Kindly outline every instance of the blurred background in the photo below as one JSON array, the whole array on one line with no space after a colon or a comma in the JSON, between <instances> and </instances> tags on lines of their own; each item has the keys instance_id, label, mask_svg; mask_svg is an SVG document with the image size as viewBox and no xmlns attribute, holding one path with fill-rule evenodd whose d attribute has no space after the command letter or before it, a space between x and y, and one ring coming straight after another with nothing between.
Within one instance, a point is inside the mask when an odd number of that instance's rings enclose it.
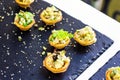
<instances>
[{"instance_id":1,"label":"blurred background","mask_svg":"<svg viewBox=\"0 0 120 80\"><path fill-rule=\"evenodd\" d=\"M83 1L97 9L109 16L114 19L118 21L119 23L120 21L120 0L81 0Z\"/></svg>"}]
</instances>

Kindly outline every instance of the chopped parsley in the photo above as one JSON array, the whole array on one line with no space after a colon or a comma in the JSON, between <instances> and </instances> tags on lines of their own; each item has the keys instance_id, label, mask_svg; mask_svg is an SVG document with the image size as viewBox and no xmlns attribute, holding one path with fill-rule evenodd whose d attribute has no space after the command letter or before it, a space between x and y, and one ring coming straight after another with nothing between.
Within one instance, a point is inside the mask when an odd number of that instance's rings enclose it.
<instances>
[{"instance_id":1,"label":"chopped parsley","mask_svg":"<svg viewBox=\"0 0 120 80\"><path fill-rule=\"evenodd\" d=\"M52 36L50 40L50 41L54 41L56 39L61 40L65 40L69 38L72 38L73 36L73 34L69 33L67 32L69 31L65 31L62 29L58 30L53 30L52 32Z\"/></svg>"}]
</instances>

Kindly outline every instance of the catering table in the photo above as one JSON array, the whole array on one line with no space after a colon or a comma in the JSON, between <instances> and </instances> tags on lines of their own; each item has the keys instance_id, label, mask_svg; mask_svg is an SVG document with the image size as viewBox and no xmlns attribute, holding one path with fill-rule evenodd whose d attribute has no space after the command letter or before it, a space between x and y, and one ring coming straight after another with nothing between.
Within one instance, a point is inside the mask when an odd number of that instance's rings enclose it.
<instances>
[{"instance_id":1,"label":"catering table","mask_svg":"<svg viewBox=\"0 0 120 80\"><path fill-rule=\"evenodd\" d=\"M3 79L3 80L8 79L14 80L16 79L23 80L27 80L27 79L31 80L35 79L37 80L41 79L48 80L46 79L53 80L55 79L60 80L75 80L73 79L80 80L87 80L91 78L103 65L119 51L120 44L120 40L118 35L120 34L119 29L120 31L120 23L107 16L94 8L85 3L80 0L63 0L65 1L59 0L45 0L41 1L35 0L36 5L33 3L32 7L28 10L37 12L34 14L37 14L35 18L39 21L38 26L42 26L45 24L40 21L39 20L39 12L38 7L39 9L41 5L42 6L41 10L50 4L55 6L61 10L63 11L64 20L60 23L55 26L55 29L58 29L63 28L72 32L73 31L78 28L87 25L91 26L95 31L97 35L98 40L96 44L93 45L88 47L84 47L79 45L75 43L75 44L78 48L69 47L65 48L69 53L68 55L76 59L71 59L71 63L70 67L66 73L60 74L56 74L56 75L49 72L42 65L42 60L46 57L41 55L42 47L43 45L47 46L48 51L52 51L53 47L49 46L46 39L51 32L50 30L53 30L53 28L47 29L47 31L39 32L36 28L32 28L30 31L26 32L21 32L10 22L14 20L15 13L17 13L21 8L13 1L9 1L8 5L13 7L6 7L5 8L5 9L1 7L0 10L4 11L0 12L2 15L0 16L3 16L3 12L6 13L5 11L8 11L7 16L5 16L5 21L1 22L0 25L0 31L1 29L0 36L0 46L1 54L0 61L1 59L0 68L0 80ZM80 62L79 64L83 65L84 70L83 68L82 72L79 72L79 78L78 75L70 76L72 72L76 71L80 65L76 66L78 64L77 61ZM95 58L92 62L88 64L90 65L86 65L87 59L88 57L91 61L92 57L98 56L96 55L100 56ZM22 36L24 41L22 42L18 42L17 40L17 36L18 36L20 35ZM65 23L65 21L69 19L71 23ZM4 0L0 2L8 3ZM80 59L76 58L77 54ZM12 8L14 13L11 12ZM69 28L65 27L67 26L71 27ZM65 76L67 76L68 74L69 78ZM4 5L1 3L0 5ZM8 4L4 4L6 6ZM102 52L100 52L101 50L102 48ZM87 54L87 52L89 53L91 54ZM6 26L3 28L1 27ZM57 27L60 26L62 27ZM74 53L76 54L71 54ZM22 78L17 78L20 77Z\"/></svg>"}]
</instances>

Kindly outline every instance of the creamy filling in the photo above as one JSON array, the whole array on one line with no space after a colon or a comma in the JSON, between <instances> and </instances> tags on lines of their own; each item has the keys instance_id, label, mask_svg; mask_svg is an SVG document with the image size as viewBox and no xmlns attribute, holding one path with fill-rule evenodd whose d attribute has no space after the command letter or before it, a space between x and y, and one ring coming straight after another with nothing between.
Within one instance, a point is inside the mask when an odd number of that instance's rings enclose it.
<instances>
[{"instance_id":1,"label":"creamy filling","mask_svg":"<svg viewBox=\"0 0 120 80\"><path fill-rule=\"evenodd\" d=\"M55 38L53 42L57 44L62 44L66 43L67 39L70 39L68 38L64 40L61 40L57 38Z\"/></svg>"},{"instance_id":2,"label":"creamy filling","mask_svg":"<svg viewBox=\"0 0 120 80\"><path fill-rule=\"evenodd\" d=\"M67 42L67 41L73 37L73 34L69 33L67 32L69 31L65 31L62 29L58 30L54 30L53 29L52 34L50 38L50 42L51 41L57 44L63 44Z\"/></svg>"},{"instance_id":3,"label":"creamy filling","mask_svg":"<svg viewBox=\"0 0 120 80\"><path fill-rule=\"evenodd\" d=\"M61 68L65 65L65 61L70 60L68 59L70 58L65 56L65 51L64 50L56 53L55 54L53 57L53 67L57 69L60 68Z\"/></svg>"},{"instance_id":4,"label":"creamy filling","mask_svg":"<svg viewBox=\"0 0 120 80\"><path fill-rule=\"evenodd\" d=\"M46 10L42 11L44 12L44 17L47 19L52 20L56 20L61 16L61 12L56 8L53 6L51 7L47 7Z\"/></svg>"},{"instance_id":5,"label":"creamy filling","mask_svg":"<svg viewBox=\"0 0 120 80\"><path fill-rule=\"evenodd\" d=\"M16 13L15 21L17 21L20 25L25 26L29 25L31 23L33 23L31 22L35 19L33 18L34 16L32 13L28 12L20 11L17 15Z\"/></svg>"},{"instance_id":6,"label":"creamy filling","mask_svg":"<svg viewBox=\"0 0 120 80\"><path fill-rule=\"evenodd\" d=\"M89 27L85 27L85 28L78 30L77 31L78 38L81 40L90 41L94 39L95 39L95 35L93 30Z\"/></svg>"},{"instance_id":7,"label":"creamy filling","mask_svg":"<svg viewBox=\"0 0 120 80\"><path fill-rule=\"evenodd\" d=\"M114 80L120 80L120 67L114 67L116 68L112 68L111 67L112 71L110 75L111 79Z\"/></svg>"}]
</instances>

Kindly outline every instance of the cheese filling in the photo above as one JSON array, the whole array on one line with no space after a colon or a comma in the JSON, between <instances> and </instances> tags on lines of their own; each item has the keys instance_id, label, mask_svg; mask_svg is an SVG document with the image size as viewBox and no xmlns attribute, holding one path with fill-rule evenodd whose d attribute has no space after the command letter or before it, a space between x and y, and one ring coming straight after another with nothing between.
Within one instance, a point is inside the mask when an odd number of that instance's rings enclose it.
<instances>
[{"instance_id":1,"label":"cheese filling","mask_svg":"<svg viewBox=\"0 0 120 80\"><path fill-rule=\"evenodd\" d=\"M95 39L95 35L93 30L89 27L85 27L85 28L78 30L77 29L78 38L81 40L90 41L94 39Z\"/></svg>"},{"instance_id":2,"label":"cheese filling","mask_svg":"<svg viewBox=\"0 0 120 80\"><path fill-rule=\"evenodd\" d=\"M17 15L16 13L15 21L16 21L21 25L25 27L31 23L32 23L32 22L34 19L34 15L32 13L28 12L20 11Z\"/></svg>"},{"instance_id":3,"label":"cheese filling","mask_svg":"<svg viewBox=\"0 0 120 80\"><path fill-rule=\"evenodd\" d=\"M56 8L53 6L51 7L47 7L46 10L42 11L44 12L44 17L47 19L52 20L56 20L60 18L61 15L62 17L61 11L60 11Z\"/></svg>"},{"instance_id":4,"label":"cheese filling","mask_svg":"<svg viewBox=\"0 0 120 80\"><path fill-rule=\"evenodd\" d=\"M112 71L110 75L111 79L114 80L120 80L120 67L114 67L109 69L113 70Z\"/></svg>"},{"instance_id":5,"label":"cheese filling","mask_svg":"<svg viewBox=\"0 0 120 80\"><path fill-rule=\"evenodd\" d=\"M65 51L63 49L62 51L58 51L57 54L56 52L54 56L53 54L53 63L52 67L57 68L55 69L62 68L64 66L65 62L66 61L70 61L69 57L66 57L65 55Z\"/></svg>"}]
</instances>

